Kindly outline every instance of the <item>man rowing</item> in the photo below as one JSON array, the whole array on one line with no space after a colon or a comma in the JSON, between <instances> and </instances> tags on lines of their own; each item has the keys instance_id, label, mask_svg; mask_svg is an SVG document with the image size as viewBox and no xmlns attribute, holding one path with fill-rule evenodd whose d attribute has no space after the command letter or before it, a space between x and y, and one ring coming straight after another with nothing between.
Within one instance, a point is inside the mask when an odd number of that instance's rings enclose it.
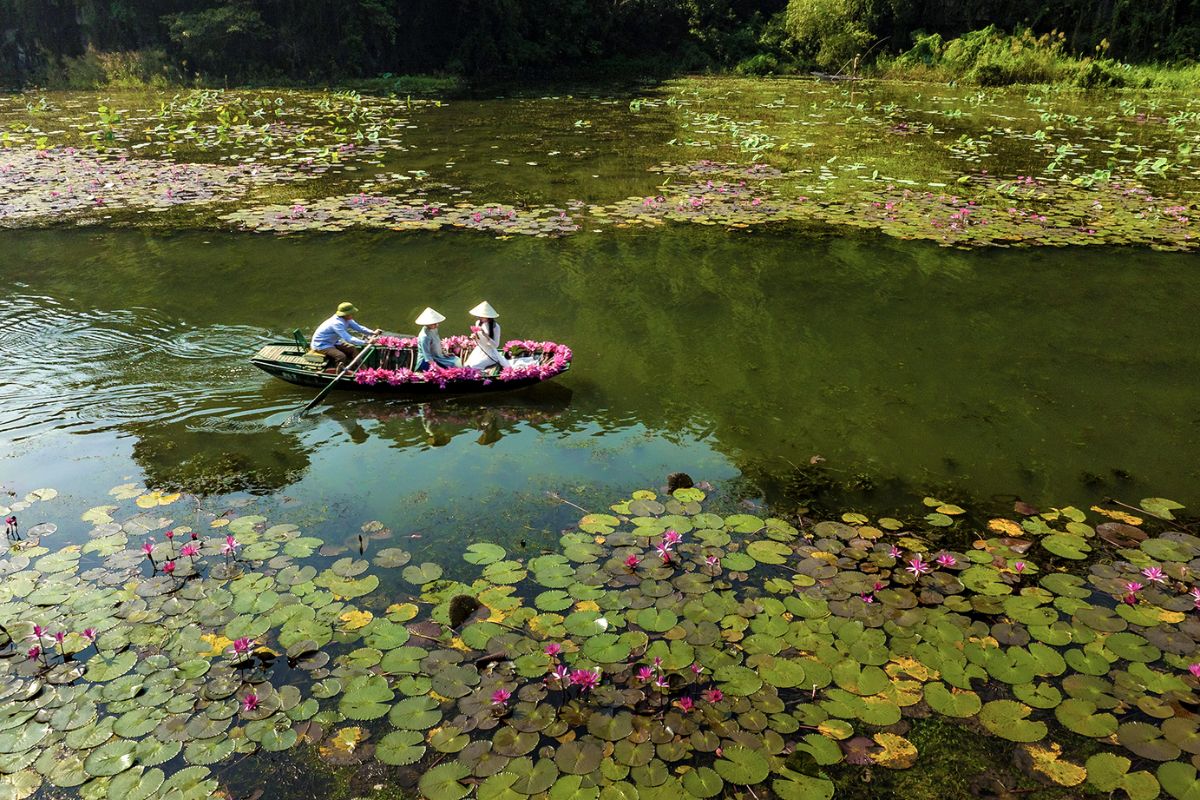
<instances>
[{"instance_id":1,"label":"man rowing","mask_svg":"<svg viewBox=\"0 0 1200 800\"><path fill-rule=\"evenodd\" d=\"M353 320L357 310L353 303L343 302L338 307L336 313L320 324L313 335L310 345L312 353L324 355L328 359L327 364L338 371L357 356L360 349L368 344L368 339L356 337L354 333L365 334L370 338L383 332L379 329L370 329Z\"/></svg>"}]
</instances>

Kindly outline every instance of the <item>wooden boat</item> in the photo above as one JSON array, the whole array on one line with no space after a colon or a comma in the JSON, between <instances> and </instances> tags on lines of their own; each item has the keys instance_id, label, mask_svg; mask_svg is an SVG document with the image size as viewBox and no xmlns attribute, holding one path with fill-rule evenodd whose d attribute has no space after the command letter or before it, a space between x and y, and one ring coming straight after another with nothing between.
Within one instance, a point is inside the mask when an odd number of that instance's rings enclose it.
<instances>
[{"instance_id":1,"label":"wooden boat","mask_svg":"<svg viewBox=\"0 0 1200 800\"><path fill-rule=\"evenodd\" d=\"M550 342L509 342L504 346L508 357L533 356L537 361L526 360L526 366L502 370L497 367L482 371L458 368L412 371L419 359L415 338L384 337L361 360L357 367L337 378L334 388L409 397L427 397L511 391L547 381L570 369L572 354L568 347ZM325 357L309 353L308 343L297 330L292 342L273 342L262 347L251 359L252 364L267 373L294 384L318 388L325 388L336 376L325 368ZM442 341L447 354L460 356L471 348L468 337L450 337Z\"/></svg>"}]
</instances>

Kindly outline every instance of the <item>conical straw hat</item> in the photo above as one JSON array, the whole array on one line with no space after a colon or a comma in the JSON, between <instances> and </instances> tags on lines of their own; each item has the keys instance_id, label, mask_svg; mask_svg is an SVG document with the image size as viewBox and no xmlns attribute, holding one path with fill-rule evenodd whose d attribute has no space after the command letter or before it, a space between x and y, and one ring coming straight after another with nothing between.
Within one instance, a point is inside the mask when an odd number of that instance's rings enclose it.
<instances>
[{"instance_id":1,"label":"conical straw hat","mask_svg":"<svg viewBox=\"0 0 1200 800\"><path fill-rule=\"evenodd\" d=\"M415 324L424 326L439 323L447 319L433 308L427 307L415 321Z\"/></svg>"},{"instance_id":2,"label":"conical straw hat","mask_svg":"<svg viewBox=\"0 0 1200 800\"><path fill-rule=\"evenodd\" d=\"M483 301L468 312L471 314L480 317L494 319L498 318L498 313L487 301Z\"/></svg>"}]
</instances>

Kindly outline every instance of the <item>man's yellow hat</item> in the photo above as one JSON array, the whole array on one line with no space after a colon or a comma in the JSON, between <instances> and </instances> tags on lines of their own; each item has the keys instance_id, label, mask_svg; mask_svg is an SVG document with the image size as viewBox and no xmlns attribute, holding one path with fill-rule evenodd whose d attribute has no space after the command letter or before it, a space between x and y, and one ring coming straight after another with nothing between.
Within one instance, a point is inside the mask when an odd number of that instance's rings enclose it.
<instances>
[{"instance_id":1,"label":"man's yellow hat","mask_svg":"<svg viewBox=\"0 0 1200 800\"><path fill-rule=\"evenodd\" d=\"M351 302L342 302L337 309L337 315L344 317L357 313L357 309Z\"/></svg>"}]
</instances>

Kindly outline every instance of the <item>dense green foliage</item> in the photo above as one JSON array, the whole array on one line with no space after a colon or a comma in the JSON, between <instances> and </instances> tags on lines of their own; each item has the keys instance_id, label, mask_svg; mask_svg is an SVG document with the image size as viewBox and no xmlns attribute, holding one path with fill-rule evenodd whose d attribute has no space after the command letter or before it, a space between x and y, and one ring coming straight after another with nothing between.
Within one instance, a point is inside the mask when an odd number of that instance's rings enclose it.
<instances>
[{"instance_id":1,"label":"dense green foliage","mask_svg":"<svg viewBox=\"0 0 1200 800\"><path fill-rule=\"evenodd\" d=\"M423 0L0 0L0 84L72 85L348 79L422 72L493 78L528 77L549 78L618 71L653 74L712 69L757 74L808 69L853 70L856 55L865 63L882 56L885 64L910 72L915 67L942 68L983 84L1066 79L1085 86L1115 84L1112 58L1135 63L1190 61L1200 49L1200 0L1175 0L1148 3L1141 0L970 0L604 0L465 0L451 4ZM945 42L968 33L958 45Z\"/></svg>"}]
</instances>

